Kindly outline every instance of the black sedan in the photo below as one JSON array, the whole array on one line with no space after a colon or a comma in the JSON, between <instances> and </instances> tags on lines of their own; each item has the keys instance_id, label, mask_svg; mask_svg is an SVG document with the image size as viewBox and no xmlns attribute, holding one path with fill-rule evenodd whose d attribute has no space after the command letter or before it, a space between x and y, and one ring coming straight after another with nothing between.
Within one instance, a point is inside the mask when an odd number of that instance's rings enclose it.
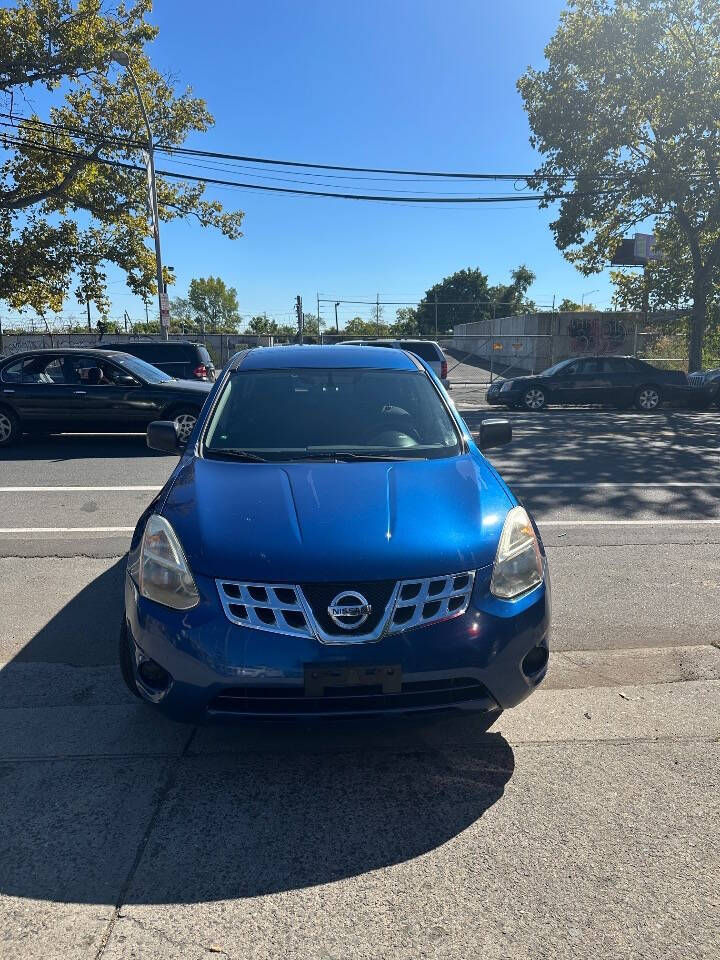
<instances>
[{"instance_id":1,"label":"black sedan","mask_svg":"<svg viewBox=\"0 0 720 960\"><path fill-rule=\"evenodd\" d=\"M0 446L8 445L22 433L145 431L149 422L161 419L175 420L181 440L188 438L212 384L198 381L179 381L140 359L125 353L94 349L40 349L0 360Z\"/></svg>"},{"instance_id":2,"label":"black sedan","mask_svg":"<svg viewBox=\"0 0 720 960\"><path fill-rule=\"evenodd\" d=\"M486 396L487 403L538 411L552 404L607 404L622 408L634 405L642 411L654 411L664 401L691 402L691 393L686 373L675 370L663 370L635 357L621 356L572 358L558 363L539 374L492 382Z\"/></svg>"},{"instance_id":3,"label":"black sedan","mask_svg":"<svg viewBox=\"0 0 720 960\"><path fill-rule=\"evenodd\" d=\"M693 394L694 406L701 408L706 408L713 404L720 407L720 369L715 368L705 371L696 371L687 376Z\"/></svg>"}]
</instances>

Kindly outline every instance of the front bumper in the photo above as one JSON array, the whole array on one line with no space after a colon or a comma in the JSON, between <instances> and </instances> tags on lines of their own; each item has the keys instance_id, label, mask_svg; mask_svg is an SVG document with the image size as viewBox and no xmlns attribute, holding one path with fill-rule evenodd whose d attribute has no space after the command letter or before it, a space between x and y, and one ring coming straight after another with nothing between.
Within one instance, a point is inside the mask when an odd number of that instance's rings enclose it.
<instances>
[{"instance_id":1,"label":"front bumper","mask_svg":"<svg viewBox=\"0 0 720 960\"><path fill-rule=\"evenodd\" d=\"M174 611L140 596L130 575L126 576L126 621L137 665L147 658L165 670L171 679L164 690L148 690L140 680L140 693L173 719L195 723L220 722L248 718L375 715L450 710L496 711L514 706L526 698L544 677L547 667L550 596L549 581L515 601L501 601L489 594L490 567L477 572L471 604L464 616L381 638L378 642L326 645L314 639L255 630L230 623L224 615L213 579L195 576L202 602L191 611ZM358 686L327 692L309 688L313 667L322 672L335 667L344 676L380 667L401 671L402 685L389 691Z\"/></svg>"},{"instance_id":2,"label":"front bumper","mask_svg":"<svg viewBox=\"0 0 720 960\"><path fill-rule=\"evenodd\" d=\"M522 392L512 390L502 391L499 386L496 390L491 386L486 393L486 403L493 405L513 406L520 400Z\"/></svg>"}]
</instances>

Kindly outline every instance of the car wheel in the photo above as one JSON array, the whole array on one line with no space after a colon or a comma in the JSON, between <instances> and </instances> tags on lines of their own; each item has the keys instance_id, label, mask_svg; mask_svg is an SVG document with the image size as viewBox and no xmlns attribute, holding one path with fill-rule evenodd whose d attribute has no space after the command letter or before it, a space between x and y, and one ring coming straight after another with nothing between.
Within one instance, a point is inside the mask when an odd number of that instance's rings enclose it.
<instances>
[{"instance_id":1,"label":"car wheel","mask_svg":"<svg viewBox=\"0 0 720 960\"><path fill-rule=\"evenodd\" d=\"M523 394L522 404L527 410L538 411L544 409L546 405L546 395L544 389L537 387L531 387Z\"/></svg>"},{"instance_id":2,"label":"car wheel","mask_svg":"<svg viewBox=\"0 0 720 960\"><path fill-rule=\"evenodd\" d=\"M656 386L646 385L638 389L635 398L635 404L638 409L647 412L656 410L660 405L662 399L660 391Z\"/></svg>"},{"instance_id":3,"label":"car wheel","mask_svg":"<svg viewBox=\"0 0 720 960\"><path fill-rule=\"evenodd\" d=\"M130 637L128 633L125 617L123 617L119 641L119 659L120 667L123 679L126 685L132 694L140 698L140 696L135 679Z\"/></svg>"},{"instance_id":4,"label":"car wheel","mask_svg":"<svg viewBox=\"0 0 720 960\"><path fill-rule=\"evenodd\" d=\"M6 446L12 443L17 437L19 433L19 421L17 416L13 411L8 408L0 408L0 446Z\"/></svg>"},{"instance_id":5,"label":"car wheel","mask_svg":"<svg viewBox=\"0 0 720 960\"><path fill-rule=\"evenodd\" d=\"M177 429L178 439L181 444L186 444L197 422L197 411L188 409L182 409L176 411L171 415Z\"/></svg>"}]
</instances>

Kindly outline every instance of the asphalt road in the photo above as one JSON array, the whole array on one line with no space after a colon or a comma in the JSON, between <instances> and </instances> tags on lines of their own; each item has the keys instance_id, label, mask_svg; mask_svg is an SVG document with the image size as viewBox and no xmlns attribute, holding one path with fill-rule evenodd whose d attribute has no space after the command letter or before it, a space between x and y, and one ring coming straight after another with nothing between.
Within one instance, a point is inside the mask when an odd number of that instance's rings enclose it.
<instances>
[{"instance_id":1,"label":"asphalt road","mask_svg":"<svg viewBox=\"0 0 720 960\"><path fill-rule=\"evenodd\" d=\"M515 442L490 458L537 517L551 562L554 609L553 654L549 678L536 694L484 734L473 720L287 728L197 729L170 724L125 694L115 664L124 554L135 519L171 470L175 460L147 452L142 437L67 437L20 443L0 460L0 662L0 954L25 958L356 958L720 958L720 654L717 624L720 596L719 413L553 410L541 415L512 413ZM452 392L471 429L496 412L478 407L479 383Z\"/></svg>"}]
</instances>

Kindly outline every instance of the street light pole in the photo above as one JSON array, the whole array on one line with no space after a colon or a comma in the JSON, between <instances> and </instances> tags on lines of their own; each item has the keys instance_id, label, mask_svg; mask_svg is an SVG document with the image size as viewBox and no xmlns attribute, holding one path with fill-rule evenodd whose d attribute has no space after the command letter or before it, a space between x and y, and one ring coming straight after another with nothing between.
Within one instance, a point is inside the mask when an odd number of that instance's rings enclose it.
<instances>
[{"instance_id":1,"label":"street light pole","mask_svg":"<svg viewBox=\"0 0 720 960\"><path fill-rule=\"evenodd\" d=\"M147 165L154 238L159 312L161 331L164 340L168 340L169 324L169 317L164 305L164 290L160 238L155 171L153 134L148 115L138 83L130 64L129 55L123 51L115 50L110 53L113 61L127 70L135 90L147 131L147 150L148 158ZM167 324L165 321L167 314Z\"/></svg>"},{"instance_id":2,"label":"street light pole","mask_svg":"<svg viewBox=\"0 0 720 960\"><path fill-rule=\"evenodd\" d=\"M589 296L595 293L600 291L596 289L594 290L588 291L584 293L581 297L581 306L584 310L584 300L586 296Z\"/></svg>"}]
</instances>

